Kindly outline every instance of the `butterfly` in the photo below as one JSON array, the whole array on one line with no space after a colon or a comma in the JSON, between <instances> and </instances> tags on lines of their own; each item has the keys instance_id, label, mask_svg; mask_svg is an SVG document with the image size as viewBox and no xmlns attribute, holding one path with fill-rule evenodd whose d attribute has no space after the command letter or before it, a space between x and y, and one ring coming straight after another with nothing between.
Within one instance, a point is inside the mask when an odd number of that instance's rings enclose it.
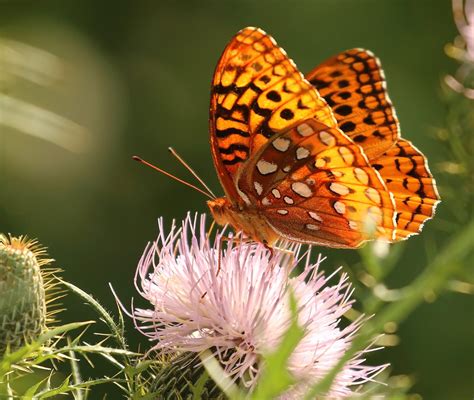
<instances>
[{"instance_id":1,"label":"butterfly","mask_svg":"<svg viewBox=\"0 0 474 400\"><path fill-rule=\"evenodd\" d=\"M259 28L248 27L238 32L226 47L217 65L212 82L210 109L210 141L213 161L226 196L207 201L216 223L223 225L229 224L250 238L271 247L280 239L338 248L357 248L368 240L379 239L390 242L402 240L420 232L425 221L431 218L440 199L424 155L408 141L400 137L397 116L386 91L385 78L378 59L369 51L361 49L348 50L326 61L304 76L275 40Z\"/></svg>"}]
</instances>

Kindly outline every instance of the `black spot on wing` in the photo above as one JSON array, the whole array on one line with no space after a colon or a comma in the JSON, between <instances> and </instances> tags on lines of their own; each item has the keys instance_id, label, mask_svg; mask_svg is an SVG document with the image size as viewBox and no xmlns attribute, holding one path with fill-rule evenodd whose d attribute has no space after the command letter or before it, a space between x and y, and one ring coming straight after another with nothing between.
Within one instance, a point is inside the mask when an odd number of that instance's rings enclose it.
<instances>
[{"instance_id":1,"label":"black spot on wing","mask_svg":"<svg viewBox=\"0 0 474 400\"><path fill-rule=\"evenodd\" d=\"M331 82L328 82L315 78L309 81L317 90L326 88L330 86Z\"/></svg>"},{"instance_id":2,"label":"black spot on wing","mask_svg":"<svg viewBox=\"0 0 474 400\"><path fill-rule=\"evenodd\" d=\"M341 79L338 83L339 88L343 88L349 86L349 81L348 81L344 79L342 81Z\"/></svg>"},{"instance_id":3,"label":"black spot on wing","mask_svg":"<svg viewBox=\"0 0 474 400\"><path fill-rule=\"evenodd\" d=\"M230 127L231 128L223 129L224 130L216 129L215 131L216 137L220 138L224 138L229 136L233 134L236 134L243 137L250 137L249 133L236 128Z\"/></svg>"},{"instance_id":4,"label":"black spot on wing","mask_svg":"<svg viewBox=\"0 0 474 400\"><path fill-rule=\"evenodd\" d=\"M367 140L367 136L359 134L360 135L358 135L353 138L354 142L359 143L361 143Z\"/></svg>"},{"instance_id":5,"label":"black spot on wing","mask_svg":"<svg viewBox=\"0 0 474 400\"><path fill-rule=\"evenodd\" d=\"M383 165L379 164L372 164L372 167L378 171L382 169L383 167Z\"/></svg>"},{"instance_id":6,"label":"black spot on wing","mask_svg":"<svg viewBox=\"0 0 474 400\"><path fill-rule=\"evenodd\" d=\"M248 146L241 144L233 144L226 148L219 147L219 152L223 154L232 154L237 151L245 152L248 156L249 152L249 150Z\"/></svg>"},{"instance_id":7,"label":"black spot on wing","mask_svg":"<svg viewBox=\"0 0 474 400\"><path fill-rule=\"evenodd\" d=\"M266 94L266 97L270 100L274 102L279 102L281 101L281 97L279 93L273 89Z\"/></svg>"},{"instance_id":8,"label":"black spot on wing","mask_svg":"<svg viewBox=\"0 0 474 400\"><path fill-rule=\"evenodd\" d=\"M261 108L258 104L256 100L252 105L252 110L257 114L265 118L269 118L271 115L272 111L271 109Z\"/></svg>"},{"instance_id":9,"label":"black spot on wing","mask_svg":"<svg viewBox=\"0 0 474 400\"><path fill-rule=\"evenodd\" d=\"M348 105L342 105L336 108L335 107L335 112L340 115L342 116L346 116L352 113L352 107Z\"/></svg>"},{"instance_id":10,"label":"black spot on wing","mask_svg":"<svg viewBox=\"0 0 474 400\"><path fill-rule=\"evenodd\" d=\"M283 109L280 113L281 118L285 119L286 120L291 120L294 116L294 115L293 111L287 108L285 109Z\"/></svg>"},{"instance_id":11,"label":"black spot on wing","mask_svg":"<svg viewBox=\"0 0 474 400\"><path fill-rule=\"evenodd\" d=\"M356 125L351 121L347 121L340 125L340 129L346 133L354 131L356 129Z\"/></svg>"}]
</instances>

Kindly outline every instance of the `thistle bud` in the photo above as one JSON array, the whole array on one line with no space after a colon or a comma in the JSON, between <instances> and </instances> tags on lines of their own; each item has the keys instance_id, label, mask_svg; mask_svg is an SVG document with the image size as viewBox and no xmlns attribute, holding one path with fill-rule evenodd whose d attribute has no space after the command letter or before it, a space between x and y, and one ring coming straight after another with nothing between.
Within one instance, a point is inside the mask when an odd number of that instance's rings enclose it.
<instances>
[{"instance_id":1,"label":"thistle bud","mask_svg":"<svg viewBox=\"0 0 474 400\"><path fill-rule=\"evenodd\" d=\"M193 386L201 377L205 370L201 363L199 358L196 353L190 352L178 353L167 355L163 354L160 358L160 368L156 371L155 378L150 386L150 392L158 395L160 399L169 400L179 398L185 399L193 397ZM201 389L200 398L204 400L224 400L226 397L217 386L211 378L208 378Z\"/></svg>"},{"instance_id":2,"label":"thistle bud","mask_svg":"<svg viewBox=\"0 0 474 400\"><path fill-rule=\"evenodd\" d=\"M49 280L42 267L52 261L43 258L45 251L36 241L21 236L17 238L9 236L0 235L0 355L4 353L8 348L13 350L35 339L45 330L48 319L47 308L47 292Z\"/></svg>"}]
</instances>

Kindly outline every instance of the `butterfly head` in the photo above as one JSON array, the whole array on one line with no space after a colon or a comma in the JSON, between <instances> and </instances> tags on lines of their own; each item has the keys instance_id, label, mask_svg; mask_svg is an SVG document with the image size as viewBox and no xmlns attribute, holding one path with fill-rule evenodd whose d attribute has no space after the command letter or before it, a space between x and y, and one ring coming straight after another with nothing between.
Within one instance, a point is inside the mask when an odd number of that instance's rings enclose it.
<instances>
[{"instance_id":1,"label":"butterfly head","mask_svg":"<svg viewBox=\"0 0 474 400\"><path fill-rule=\"evenodd\" d=\"M215 221L220 225L231 225L237 231L242 231L246 236L255 241L271 246L278 239L278 235L269 225L266 219L253 207L246 207L245 204L239 205L233 205L225 196L208 201L207 203Z\"/></svg>"},{"instance_id":2,"label":"butterfly head","mask_svg":"<svg viewBox=\"0 0 474 400\"><path fill-rule=\"evenodd\" d=\"M219 197L219 198L208 200L207 203L215 221L220 225L225 225L231 223L230 215L232 212L232 206L228 199L224 197Z\"/></svg>"}]
</instances>

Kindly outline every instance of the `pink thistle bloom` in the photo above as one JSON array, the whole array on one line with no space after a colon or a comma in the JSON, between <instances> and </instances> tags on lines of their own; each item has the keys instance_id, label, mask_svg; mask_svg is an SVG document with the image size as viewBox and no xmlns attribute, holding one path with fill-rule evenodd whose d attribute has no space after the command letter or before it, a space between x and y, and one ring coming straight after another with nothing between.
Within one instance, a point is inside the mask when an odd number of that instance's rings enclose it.
<instances>
[{"instance_id":1,"label":"pink thistle bloom","mask_svg":"<svg viewBox=\"0 0 474 400\"><path fill-rule=\"evenodd\" d=\"M263 364L263 355L277 348L291 323L289 303L290 290L294 293L298 306L298 322L306 333L288 361L288 369L298 383L283 395L282 399L300 398L307 388L319 380L334 366L351 344L351 339L363 321L363 317L343 328L338 327L341 318L351 307L353 302L350 298L352 291L346 275L342 275L336 285L328 287L328 279L317 269L322 260L321 255L316 264L310 264L307 253L304 271L296 277L288 277L297 265L300 246L292 246L296 258L290 262L284 252L277 252L273 255L263 245L231 242L222 245L221 232L212 244L206 235L205 216L192 218L188 215L179 230L174 224L167 235L160 218L158 239L147 247L138 265L135 282L140 295L151 303L151 309L134 308L132 312L137 329L156 343L152 349L167 353L178 351L193 352L212 351L226 372L251 390L255 386ZM326 398L337 399L353 396L359 385L372 379L387 366L364 366L363 351L346 364L336 378Z\"/></svg>"}]
</instances>

